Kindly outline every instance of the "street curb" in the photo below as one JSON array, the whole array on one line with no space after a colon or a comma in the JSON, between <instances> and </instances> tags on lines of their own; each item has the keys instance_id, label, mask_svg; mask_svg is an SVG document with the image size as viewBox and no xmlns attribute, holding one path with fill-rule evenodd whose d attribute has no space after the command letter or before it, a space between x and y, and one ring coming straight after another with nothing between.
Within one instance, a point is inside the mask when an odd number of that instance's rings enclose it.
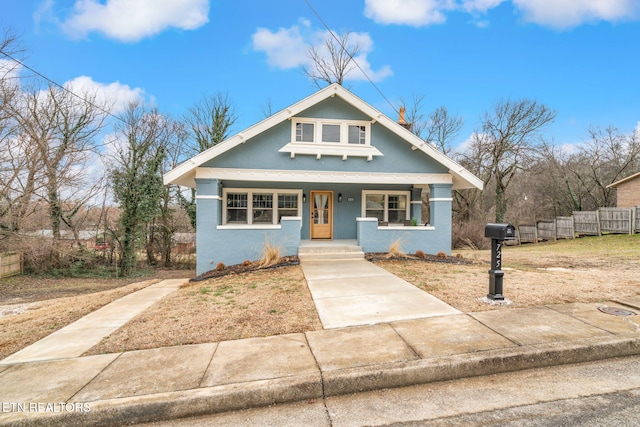
<instances>
[{"instance_id":1,"label":"street curb","mask_svg":"<svg viewBox=\"0 0 640 427\"><path fill-rule=\"evenodd\" d=\"M322 398L322 383L319 374L313 374L234 384L141 396L112 399L89 402L91 410L87 412L59 413L28 413L26 418L19 418L0 420L0 426L41 426L62 425L71 427L92 425L101 426L126 425L226 412L304 400Z\"/></svg>"},{"instance_id":2,"label":"street curb","mask_svg":"<svg viewBox=\"0 0 640 427\"><path fill-rule=\"evenodd\" d=\"M23 426L48 426L54 424L69 426L99 426L131 424L206 415L298 401L310 400L353 393L421 384L569 364L581 363L628 356L640 355L640 337L618 337L604 338L600 337L575 341L539 344L395 363L323 372L322 374L311 374L212 387L90 402L91 411L83 413L43 413L18 414L10 419L0 420L0 425Z\"/></svg>"},{"instance_id":3,"label":"street curb","mask_svg":"<svg viewBox=\"0 0 640 427\"><path fill-rule=\"evenodd\" d=\"M323 373L324 392L326 397L388 388L392 388L472 377L481 376L568 364L582 363L612 358L640 355L640 338L629 338L613 337L604 340L600 337L573 342L560 342L516 347L411 361L326 372Z\"/></svg>"}]
</instances>

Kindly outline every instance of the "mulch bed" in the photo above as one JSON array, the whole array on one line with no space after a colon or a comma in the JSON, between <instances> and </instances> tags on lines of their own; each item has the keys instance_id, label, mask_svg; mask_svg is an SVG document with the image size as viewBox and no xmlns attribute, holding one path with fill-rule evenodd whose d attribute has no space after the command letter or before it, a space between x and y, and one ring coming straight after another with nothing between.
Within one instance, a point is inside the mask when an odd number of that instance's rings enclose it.
<instances>
[{"instance_id":1,"label":"mulch bed","mask_svg":"<svg viewBox=\"0 0 640 427\"><path fill-rule=\"evenodd\" d=\"M191 279L190 282L197 282L233 274L240 274L260 270L270 269L295 265L299 265L299 258L296 256L288 256L280 259L276 264L264 265L259 262L238 264L225 267L219 270L211 270Z\"/></svg>"},{"instance_id":2,"label":"mulch bed","mask_svg":"<svg viewBox=\"0 0 640 427\"><path fill-rule=\"evenodd\" d=\"M235 274L241 274L261 270L270 269L288 266L299 265L300 262L298 256L288 256L280 259L277 263L265 266L259 262L238 264L225 267L219 270L211 270L189 280L191 282L197 282L219 277ZM473 261L458 257L435 255L425 254L424 256L404 255L400 256L395 254L391 256L387 253L365 253L365 259L372 262L379 261L401 261L405 260L460 264L473 264Z\"/></svg>"}]
</instances>

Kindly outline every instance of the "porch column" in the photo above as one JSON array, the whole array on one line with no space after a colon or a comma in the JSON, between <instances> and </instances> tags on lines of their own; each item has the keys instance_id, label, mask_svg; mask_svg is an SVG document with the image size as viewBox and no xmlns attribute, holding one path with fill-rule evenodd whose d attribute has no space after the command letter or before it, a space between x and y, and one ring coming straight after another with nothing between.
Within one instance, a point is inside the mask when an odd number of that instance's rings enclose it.
<instances>
[{"instance_id":1,"label":"porch column","mask_svg":"<svg viewBox=\"0 0 640 427\"><path fill-rule=\"evenodd\" d=\"M412 188L411 193L410 219L417 219L418 224L422 224L422 188Z\"/></svg>"},{"instance_id":2,"label":"porch column","mask_svg":"<svg viewBox=\"0 0 640 427\"><path fill-rule=\"evenodd\" d=\"M450 254L451 250L452 232L452 184L429 184L430 194L429 200L430 206L430 224L435 227L438 242L444 252Z\"/></svg>"},{"instance_id":3,"label":"porch column","mask_svg":"<svg viewBox=\"0 0 640 427\"><path fill-rule=\"evenodd\" d=\"M451 184L430 184L430 195L429 199L430 207L430 224L436 227L443 226L451 228L452 196L451 192L452 186Z\"/></svg>"},{"instance_id":4,"label":"porch column","mask_svg":"<svg viewBox=\"0 0 640 427\"><path fill-rule=\"evenodd\" d=\"M196 273L201 274L212 269L210 264L215 258L215 249L213 237L216 231L216 227L221 224L222 207L221 186L218 179L200 178L196 178L196 216L197 220L196 229Z\"/></svg>"}]
</instances>

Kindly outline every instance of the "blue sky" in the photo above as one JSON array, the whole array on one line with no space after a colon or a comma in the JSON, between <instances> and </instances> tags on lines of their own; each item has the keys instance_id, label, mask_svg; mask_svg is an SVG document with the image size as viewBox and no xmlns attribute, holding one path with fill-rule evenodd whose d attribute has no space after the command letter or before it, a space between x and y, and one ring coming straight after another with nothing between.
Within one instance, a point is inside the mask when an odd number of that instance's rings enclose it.
<instances>
[{"instance_id":1,"label":"blue sky","mask_svg":"<svg viewBox=\"0 0 640 427\"><path fill-rule=\"evenodd\" d=\"M457 141L462 144L478 126L479 117L499 98L533 98L558 111L556 123L548 129L547 138L558 144L577 144L586 138L588 127L614 125L626 133L637 127L640 120L640 0L308 0L322 20L335 32L350 31L363 47L359 62L377 88L355 71L344 85L367 102L394 118L402 99L409 101L414 94L424 96L424 114L442 105L465 119L465 126ZM316 91L300 69L308 60L308 46L319 44L326 35L326 28L304 0L64 0L1 0L0 29L13 31L28 52L24 63L59 83L99 92L122 108L129 100L142 99L165 113L180 117L205 94L227 93L239 116L235 132L262 120L267 103L276 112Z\"/></svg>"}]
</instances>

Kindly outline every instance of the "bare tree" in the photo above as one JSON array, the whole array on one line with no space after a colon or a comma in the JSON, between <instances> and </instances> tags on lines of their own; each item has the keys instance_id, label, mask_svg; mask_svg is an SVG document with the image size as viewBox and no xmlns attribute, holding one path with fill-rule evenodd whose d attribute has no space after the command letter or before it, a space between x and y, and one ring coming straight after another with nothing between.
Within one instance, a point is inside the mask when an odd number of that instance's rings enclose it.
<instances>
[{"instance_id":1,"label":"bare tree","mask_svg":"<svg viewBox=\"0 0 640 427\"><path fill-rule=\"evenodd\" d=\"M413 133L421 139L425 140L426 135L425 131L428 125L428 121L423 114L425 96L420 94L413 93L409 102L407 102L403 99L400 100L401 107L400 108L400 113L402 116L402 109L404 109L404 117L400 117L406 121L406 127Z\"/></svg>"},{"instance_id":2,"label":"bare tree","mask_svg":"<svg viewBox=\"0 0 640 427\"><path fill-rule=\"evenodd\" d=\"M330 32L326 37L323 44L318 48L311 46L307 52L312 64L308 67L303 67L304 74L320 89L325 84L337 83L343 85L345 79L348 74L356 68L354 60L361 50L360 44L352 38L350 32L341 34L337 34Z\"/></svg>"},{"instance_id":3,"label":"bare tree","mask_svg":"<svg viewBox=\"0 0 640 427\"><path fill-rule=\"evenodd\" d=\"M0 41L0 90L0 238L4 238L6 230L13 230L17 227L15 215L16 211L15 200L20 194L18 187L21 171L24 171L22 162L28 161L17 146L16 141L16 127L13 113L17 96L19 92L18 76L19 66L16 62L10 59L8 55L15 55L20 53L16 37L7 30Z\"/></svg>"},{"instance_id":4,"label":"bare tree","mask_svg":"<svg viewBox=\"0 0 640 427\"><path fill-rule=\"evenodd\" d=\"M574 157L572 162L568 162L566 166L567 170L578 183L580 189L586 194L586 198L590 208L614 206L614 191L606 186L635 172L640 166L640 136L637 131L626 135L612 125L604 129L598 128L589 129L589 140L582 146Z\"/></svg>"},{"instance_id":5,"label":"bare tree","mask_svg":"<svg viewBox=\"0 0 640 427\"><path fill-rule=\"evenodd\" d=\"M177 228L175 221L176 208L180 205L180 196L184 197L180 191L180 187L169 185L171 186L163 186L159 201L158 216L154 219L150 228L153 232L148 234L148 236L155 234L154 238L148 238L147 246L148 250L148 259L149 257L149 248L157 249L161 256L163 267L170 267L172 260L172 240ZM162 164L161 172L166 173L178 163L178 160L182 154L182 150L188 137L183 123L175 120L167 119L167 139L164 145L165 155Z\"/></svg>"},{"instance_id":6,"label":"bare tree","mask_svg":"<svg viewBox=\"0 0 640 427\"><path fill-rule=\"evenodd\" d=\"M211 148L229 137L232 128L238 118L227 94L218 93L214 96L205 96L191 108L184 119L189 136L185 141L185 150L181 154L190 157ZM194 228L196 227L195 196L195 189L191 189L190 200L180 190L176 193L180 204L186 211Z\"/></svg>"},{"instance_id":7,"label":"bare tree","mask_svg":"<svg viewBox=\"0 0 640 427\"><path fill-rule=\"evenodd\" d=\"M439 150L448 155L451 153L453 139L455 139L460 132L464 124L464 119L460 116L451 115L445 106L440 106L430 114L428 124L426 130L426 135L425 140L435 145Z\"/></svg>"},{"instance_id":8,"label":"bare tree","mask_svg":"<svg viewBox=\"0 0 640 427\"><path fill-rule=\"evenodd\" d=\"M104 126L105 113L95 105L95 98L85 94L84 100L69 92L54 86L50 86L43 91L36 89L21 92L20 100L13 112L13 117L18 122L21 140L25 142L25 154L36 156L30 160L32 168L37 169L26 175L28 179L40 179L42 192L35 191L48 205L50 224L54 239L62 237L60 231L63 223L73 230L74 217L86 202L95 195L95 182L90 182L86 172L86 167L97 146L96 137ZM37 190L37 186L31 186L31 190Z\"/></svg>"},{"instance_id":9,"label":"bare tree","mask_svg":"<svg viewBox=\"0 0 640 427\"><path fill-rule=\"evenodd\" d=\"M452 115L445 106L441 106L432 111L426 119L423 113L425 96L421 95L413 94L409 104L402 100L401 101L402 106L405 110L405 119L409 128L412 132L423 140L430 143L439 149L445 154L451 154L452 143L461 130L464 124L464 119L460 116Z\"/></svg>"},{"instance_id":10,"label":"bare tree","mask_svg":"<svg viewBox=\"0 0 640 427\"><path fill-rule=\"evenodd\" d=\"M507 191L512 179L517 172L529 164L536 150L542 143L540 131L555 119L556 113L545 105L529 99L509 100L500 99L494 106L492 111L485 112L481 120L481 131L475 133L472 143L474 153L481 157L475 162L479 170L474 170L483 180L486 187L491 181L495 188L495 222L503 222L507 211Z\"/></svg>"},{"instance_id":11,"label":"bare tree","mask_svg":"<svg viewBox=\"0 0 640 427\"><path fill-rule=\"evenodd\" d=\"M273 104L271 98L268 98L260 107L261 112L264 117L267 118L273 115L274 113L274 109Z\"/></svg>"},{"instance_id":12,"label":"bare tree","mask_svg":"<svg viewBox=\"0 0 640 427\"><path fill-rule=\"evenodd\" d=\"M222 93L217 93L216 95L203 97L196 104L190 108L188 113L184 118L190 137L187 142L185 155L190 157L206 150L216 145L229 137L232 128L238 118L233 105L229 99L228 94Z\"/></svg>"}]
</instances>

